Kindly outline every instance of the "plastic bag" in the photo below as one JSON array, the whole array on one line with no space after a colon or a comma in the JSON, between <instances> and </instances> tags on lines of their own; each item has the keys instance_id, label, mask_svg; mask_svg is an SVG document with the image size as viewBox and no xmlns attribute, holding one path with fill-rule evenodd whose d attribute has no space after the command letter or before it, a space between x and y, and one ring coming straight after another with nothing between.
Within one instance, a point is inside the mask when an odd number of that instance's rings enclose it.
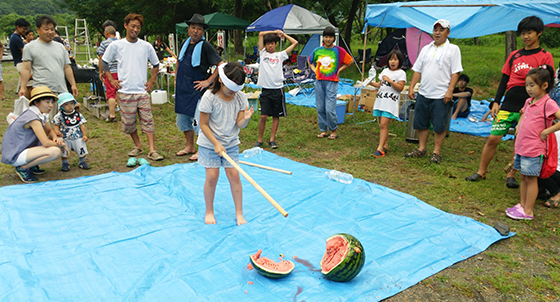
<instances>
[{"instance_id":1,"label":"plastic bag","mask_svg":"<svg viewBox=\"0 0 560 302\"><path fill-rule=\"evenodd\" d=\"M19 115L29 108L29 101L25 96L21 96L20 98L15 100L14 103L14 111L9 113L6 118L7 121L9 125L15 121Z\"/></svg>"}]
</instances>

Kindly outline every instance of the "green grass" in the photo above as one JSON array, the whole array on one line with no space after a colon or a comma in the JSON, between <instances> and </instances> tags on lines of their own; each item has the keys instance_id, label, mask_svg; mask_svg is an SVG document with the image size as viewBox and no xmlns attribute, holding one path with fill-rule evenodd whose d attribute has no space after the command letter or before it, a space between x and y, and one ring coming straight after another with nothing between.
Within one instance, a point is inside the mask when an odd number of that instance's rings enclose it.
<instances>
[{"instance_id":1,"label":"green grass","mask_svg":"<svg viewBox=\"0 0 560 302\"><path fill-rule=\"evenodd\" d=\"M354 177L410 194L435 207L450 213L466 216L490 225L498 221L506 222L517 235L509 239L495 243L484 252L459 263L421 282L417 285L390 299L392 301L470 301L479 293L488 301L554 301L560 298L560 210L544 208L539 200L535 208L535 220L530 222L516 222L505 218L504 209L518 202L519 191L505 188L503 168L509 161L513 148L513 141L501 142L489 168L487 180L476 183L464 182L464 177L473 173L478 165L485 138L453 133L445 141L442 152L445 161L440 165L429 164L427 158L405 159L403 154L417 147L405 141L406 123L394 122L389 125L390 132L396 135L390 138L390 151L386 157L375 159L371 155L379 139L378 123L355 124L350 116L339 126L339 140L317 139L318 131L316 109L288 105L288 117L282 118L276 140L280 146L276 154L309 165L351 173ZM87 125L90 138L88 142L90 170L82 171L75 167L76 156L71 154L72 169L66 174L58 171L59 162L44 165L48 172L41 180L65 179L114 171L126 172L126 154L132 147L131 139L122 133L117 123L108 124L93 117L87 110L82 110L88 121ZM493 96L503 63L503 44L492 45L502 37L483 39L480 46L460 44L463 55L463 66L470 76L472 85L488 97ZM161 166L187 162L187 157L177 157L173 154L184 147L184 137L176 128L173 104L153 105L156 128L156 147L166 158L152 166ZM257 138L258 117L256 113L247 127L240 132L241 150L252 147ZM3 62L6 95L15 97L16 71L11 62ZM20 184L11 167L0 163L0 186ZM13 101L0 102L0 115L5 116L12 109ZM348 68L341 76L348 78L359 79L357 68ZM373 118L368 114L358 111L355 122L369 121ZM81 97L90 93L88 84L79 84ZM0 140L7 127L6 122L0 122ZM265 141L270 136L270 119L264 135ZM549 50L560 59L560 49ZM428 149L433 148L433 136L428 139ZM146 147L145 135L140 135L142 143Z\"/></svg>"}]
</instances>

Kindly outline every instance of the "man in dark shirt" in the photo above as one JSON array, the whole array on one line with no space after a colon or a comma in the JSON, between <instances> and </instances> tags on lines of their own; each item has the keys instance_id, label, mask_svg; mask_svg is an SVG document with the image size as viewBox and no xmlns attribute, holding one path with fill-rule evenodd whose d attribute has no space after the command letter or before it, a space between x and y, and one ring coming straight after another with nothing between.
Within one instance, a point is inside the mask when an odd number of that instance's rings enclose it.
<instances>
[{"instance_id":1,"label":"man in dark shirt","mask_svg":"<svg viewBox=\"0 0 560 302\"><path fill-rule=\"evenodd\" d=\"M467 87L468 83L469 83L470 79L466 74L461 74L457 82L458 86L454 88L453 95L453 99L454 103L452 119L456 119L458 117L467 117L470 113L471 100L473 93L473 89Z\"/></svg>"},{"instance_id":2,"label":"man in dark shirt","mask_svg":"<svg viewBox=\"0 0 560 302\"><path fill-rule=\"evenodd\" d=\"M156 37L156 41L153 42L153 46L160 62L163 62L164 56L165 50L175 58L178 58L163 40L161 35L157 35Z\"/></svg>"},{"instance_id":3,"label":"man in dark shirt","mask_svg":"<svg viewBox=\"0 0 560 302\"><path fill-rule=\"evenodd\" d=\"M22 65L22 61L23 49L25 44L22 38L27 32L29 28L30 24L28 21L22 18L20 18L15 21L15 26L16 28L13 34L10 36L9 47L13 58L14 66L16 66L18 73L21 72ZM20 87L20 77L18 77L18 82L16 91L19 91ZM28 89L28 95L25 96L28 98L30 97L29 93L32 89Z\"/></svg>"},{"instance_id":4,"label":"man in dark shirt","mask_svg":"<svg viewBox=\"0 0 560 302\"><path fill-rule=\"evenodd\" d=\"M196 152L194 145L194 133L198 131L198 106L202 93L214 80L218 75L218 68L209 76L207 72L208 68L221 63L221 59L212 45L203 39L205 30L209 27L205 22L204 17L199 14L194 14L192 18L187 22L189 37L182 45L179 55L176 72L176 92L175 111L177 114L177 125L179 130L183 132L187 142L186 148L179 151L176 155L181 156L194 153ZM189 159L194 161L198 159L198 152Z\"/></svg>"}]
</instances>

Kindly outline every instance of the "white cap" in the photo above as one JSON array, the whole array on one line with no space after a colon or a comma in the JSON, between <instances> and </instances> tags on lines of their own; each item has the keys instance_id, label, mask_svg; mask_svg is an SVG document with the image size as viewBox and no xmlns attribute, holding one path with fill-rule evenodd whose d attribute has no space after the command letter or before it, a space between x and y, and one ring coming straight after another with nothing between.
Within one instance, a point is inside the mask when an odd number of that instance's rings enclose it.
<instances>
[{"instance_id":1,"label":"white cap","mask_svg":"<svg viewBox=\"0 0 560 302\"><path fill-rule=\"evenodd\" d=\"M433 26L434 26L435 28L436 24L439 24L443 27L441 28L446 28L451 29L451 27L450 22L444 19L440 19L436 21Z\"/></svg>"}]
</instances>

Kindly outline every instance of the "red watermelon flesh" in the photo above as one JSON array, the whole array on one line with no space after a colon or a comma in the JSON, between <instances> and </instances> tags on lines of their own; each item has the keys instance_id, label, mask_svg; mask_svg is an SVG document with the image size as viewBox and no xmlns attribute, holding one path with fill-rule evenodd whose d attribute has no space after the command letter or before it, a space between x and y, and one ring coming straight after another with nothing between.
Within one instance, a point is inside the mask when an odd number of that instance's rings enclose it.
<instances>
[{"instance_id":1,"label":"red watermelon flesh","mask_svg":"<svg viewBox=\"0 0 560 302\"><path fill-rule=\"evenodd\" d=\"M251 261L254 265L257 271L262 275L271 278L280 278L284 277L292 271L295 267L294 263L288 260L284 260L279 262L278 263L266 257L261 257L262 250L259 248L258 252L251 256Z\"/></svg>"},{"instance_id":2,"label":"red watermelon flesh","mask_svg":"<svg viewBox=\"0 0 560 302\"><path fill-rule=\"evenodd\" d=\"M321 264L322 272L326 273L332 270L336 266L344 259L345 259L348 253L348 242L343 237L335 236L327 240L326 247L326 251L322 259Z\"/></svg>"}]
</instances>

